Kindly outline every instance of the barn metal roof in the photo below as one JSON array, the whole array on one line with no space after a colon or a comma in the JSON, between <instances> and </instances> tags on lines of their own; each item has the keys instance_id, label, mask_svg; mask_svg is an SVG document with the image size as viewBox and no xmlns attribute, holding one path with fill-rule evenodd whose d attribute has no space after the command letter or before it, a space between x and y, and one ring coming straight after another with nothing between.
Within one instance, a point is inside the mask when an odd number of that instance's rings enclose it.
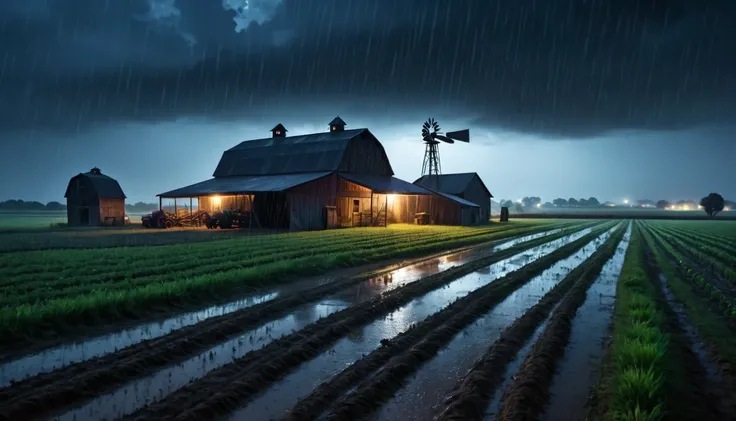
<instances>
[{"instance_id":1,"label":"barn metal roof","mask_svg":"<svg viewBox=\"0 0 736 421\"><path fill-rule=\"evenodd\" d=\"M343 173L339 173L339 176L345 179L367 188L371 189L374 193L399 194L431 195L433 193L424 188L410 183L392 176L380 176L363 174Z\"/></svg>"},{"instance_id":2,"label":"barn metal roof","mask_svg":"<svg viewBox=\"0 0 736 421\"><path fill-rule=\"evenodd\" d=\"M425 175L416 180L414 184L437 191L453 195L459 195L466 191L466 190L474 178L478 177L479 181L491 198L493 196L485 185L480 177L477 173L473 172L471 173L463 173L432 175Z\"/></svg>"},{"instance_id":3,"label":"barn metal roof","mask_svg":"<svg viewBox=\"0 0 736 421\"><path fill-rule=\"evenodd\" d=\"M258 176L243 176L217 177L201 182L163 193L157 195L163 198L179 198L203 196L217 194L242 194L264 192L280 192L317 179L326 176L332 172L313 172L311 173L289 174Z\"/></svg>"},{"instance_id":4,"label":"barn metal roof","mask_svg":"<svg viewBox=\"0 0 736 421\"><path fill-rule=\"evenodd\" d=\"M479 205L469 201L453 195L445 193L439 192L433 192L438 195L439 195L464 206L473 207L480 207Z\"/></svg>"},{"instance_id":5,"label":"barn metal roof","mask_svg":"<svg viewBox=\"0 0 736 421\"><path fill-rule=\"evenodd\" d=\"M229 176L262 175L305 173L327 171L337 171L351 140L361 137L364 133L372 137L374 136L366 129L355 129L338 132L328 132L285 137L269 138L245 141L224 152L222 157L213 175L217 177Z\"/></svg>"},{"instance_id":6,"label":"barn metal roof","mask_svg":"<svg viewBox=\"0 0 736 421\"><path fill-rule=\"evenodd\" d=\"M121 198L125 200L126 196L118 182L112 178L99 172L98 168L94 168L93 171L85 173L81 173L71 179L69 183L64 198L68 197L70 187L72 182L79 177L84 177L90 180L99 198Z\"/></svg>"}]
</instances>

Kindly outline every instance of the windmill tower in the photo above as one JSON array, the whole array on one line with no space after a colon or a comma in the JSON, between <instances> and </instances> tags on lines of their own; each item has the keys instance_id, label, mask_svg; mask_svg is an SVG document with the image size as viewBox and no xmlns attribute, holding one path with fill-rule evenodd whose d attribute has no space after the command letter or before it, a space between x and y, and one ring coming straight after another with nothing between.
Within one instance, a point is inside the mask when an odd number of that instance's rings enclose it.
<instances>
[{"instance_id":1,"label":"windmill tower","mask_svg":"<svg viewBox=\"0 0 736 421\"><path fill-rule=\"evenodd\" d=\"M438 146L441 141L452 144L455 141L469 143L469 129L459 130L461 131L448 132L444 135L439 131L441 130L436 120L430 118L422 125L422 137L425 144L425 152L422 169L422 175L437 175L441 174L441 167Z\"/></svg>"}]
</instances>

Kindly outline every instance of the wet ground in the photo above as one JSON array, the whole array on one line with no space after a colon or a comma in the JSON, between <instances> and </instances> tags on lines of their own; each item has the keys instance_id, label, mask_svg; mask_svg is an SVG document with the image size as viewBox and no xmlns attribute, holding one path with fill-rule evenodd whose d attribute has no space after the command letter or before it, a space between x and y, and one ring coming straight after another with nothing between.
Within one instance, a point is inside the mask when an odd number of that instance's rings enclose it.
<instances>
[{"instance_id":1,"label":"wet ground","mask_svg":"<svg viewBox=\"0 0 736 421\"><path fill-rule=\"evenodd\" d=\"M338 277L332 276L316 277L268 289L229 303L212 306L198 311L181 314L162 321L148 323L81 342L55 347L14 360L0 365L0 387L7 386L13 381L18 381L42 373L50 372L69 365L105 355L144 341L164 336L176 330L193 325L208 319L224 315L265 302L273 300L283 295L296 293L335 281ZM328 302L339 302L346 306L365 301L385 292L422 278L489 255L495 251L508 249L516 245L560 232L559 228L535 234L515 238L502 242L494 247L477 247L435 258L401 268L346 289L330 298ZM301 308L297 313L305 311Z\"/></svg>"},{"instance_id":2,"label":"wet ground","mask_svg":"<svg viewBox=\"0 0 736 421\"><path fill-rule=\"evenodd\" d=\"M552 288L600 247L610 235L609 231L568 258L560 260L510 295L496 307L458 335L428 363L421 367L414 377L399 391L393 399L385 404L371 419L376 420L423 420L432 419L453 387L497 338L503 329L509 326L535 304Z\"/></svg>"},{"instance_id":3,"label":"wet ground","mask_svg":"<svg viewBox=\"0 0 736 421\"><path fill-rule=\"evenodd\" d=\"M499 247L506 249L523 242L546 236L559 230L510 239L494 247L482 247L440 257L399 269L343 290L318 302L305 304L287 316L269 322L258 328L220 344L199 354L180 364L168 367L151 376L129 383L110 394L101 396L55 419L62 420L82 419L92 417L98 419L114 419L131 413L152 402L159 400L189 383L249 352L265 345L282 336L298 330L320 319L345 308L368 300L384 292L448 269L489 255ZM434 305L422 306L432 313L442 308L447 300L453 300L460 291L472 291L477 280L455 283L455 287L438 290L444 298ZM404 313L421 315L426 313L412 311L410 307L403 310L399 310L381 322L387 325L375 331L376 343L390 331L391 319L400 320ZM370 326L365 326L363 331L349 336L347 340L357 341L371 336ZM506 266L515 268L527 261L516 256L517 263L507 262ZM574 240L590 232L590 227L572 235ZM406 323L399 323L396 329L406 328ZM552 244L562 244L559 239Z\"/></svg>"},{"instance_id":4,"label":"wet ground","mask_svg":"<svg viewBox=\"0 0 736 421\"><path fill-rule=\"evenodd\" d=\"M584 420L587 415L586 402L590 389L598 380L601 361L603 355L605 338L612 314L615 298L617 282L622 269L631 234L631 224L618 247L615 254L603 267L600 274L588 290L586 299L572 321L570 340L566 348L550 387L550 404L541 419L550 421Z\"/></svg>"},{"instance_id":5,"label":"wet ground","mask_svg":"<svg viewBox=\"0 0 736 421\"><path fill-rule=\"evenodd\" d=\"M457 279L444 287L416 298L393 312L386 317L364 326L336 343L333 349L316 357L276 384L245 407L232 415L231 420L265 420L277 418L294 405L298 399L305 397L318 385L380 346L381 339L389 339L408 329L412 325L441 310L457 299L510 273L552 252L562 246L578 239L589 233L590 228L534 248L499 262L481 270ZM552 271L545 280L557 277ZM511 320L517 316L509 313ZM573 264L567 261L563 266Z\"/></svg>"}]
</instances>

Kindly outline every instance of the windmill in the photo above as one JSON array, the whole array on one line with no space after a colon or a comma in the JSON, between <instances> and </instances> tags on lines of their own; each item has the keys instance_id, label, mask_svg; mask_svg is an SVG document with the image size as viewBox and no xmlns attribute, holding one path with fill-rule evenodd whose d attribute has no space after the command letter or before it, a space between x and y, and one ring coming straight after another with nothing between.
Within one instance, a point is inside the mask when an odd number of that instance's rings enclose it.
<instances>
[{"instance_id":1,"label":"windmill","mask_svg":"<svg viewBox=\"0 0 736 421\"><path fill-rule=\"evenodd\" d=\"M422 171L422 175L437 175L441 174L441 170L438 146L441 141L452 144L457 141L469 143L469 129L459 130L461 131L448 132L443 135L440 131L441 130L436 120L430 118L422 125L422 137L426 145Z\"/></svg>"}]
</instances>

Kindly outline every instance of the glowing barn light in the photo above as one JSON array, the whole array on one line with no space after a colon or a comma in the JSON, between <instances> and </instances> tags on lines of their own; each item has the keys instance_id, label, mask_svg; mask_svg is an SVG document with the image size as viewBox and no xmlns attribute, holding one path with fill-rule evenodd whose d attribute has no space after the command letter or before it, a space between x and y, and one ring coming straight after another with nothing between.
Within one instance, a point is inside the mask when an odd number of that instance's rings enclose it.
<instances>
[{"instance_id":1,"label":"glowing barn light","mask_svg":"<svg viewBox=\"0 0 736 421\"><path fill-rule=\"evenodd\" d=\"M396 199L396 195L394 194L388 194L387 197L387 203L389 206L393 204Z\"/></svg>"},{"instance_id":2,"label":"glowing barn light","mask_svg":"<svg viewBox=\"0 0 736 421\"><path fill-rule=\"evenodd\" d=\"M219 196L214 196L211 198L213 206L219 208L221 205L221 197Z\"/></svg>"}]
</instances>

